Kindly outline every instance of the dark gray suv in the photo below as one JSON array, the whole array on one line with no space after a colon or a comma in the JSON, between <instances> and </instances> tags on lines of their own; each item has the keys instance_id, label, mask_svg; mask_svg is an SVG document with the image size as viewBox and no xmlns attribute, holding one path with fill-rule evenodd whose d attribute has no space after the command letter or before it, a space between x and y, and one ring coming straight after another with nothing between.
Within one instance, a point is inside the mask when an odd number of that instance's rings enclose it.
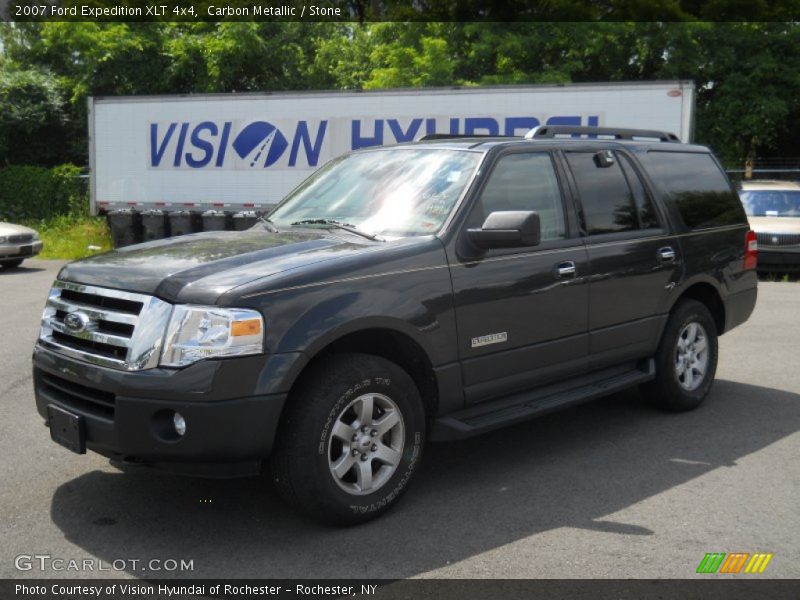
<instances>
[{"instance_id":1,"label":"dark gray suv","mask_svg":"<svg viewBox=\"0 0 800 600\"><path fill-rule=\"evenodd\" d=\"M710 391L717 362L717 337L748 319L756 301L756 243L737 195L709 149L677 142L673 135L649 131L545 126L526 138L447 138L359 151L333 160L288 195L263 222L245 232L209 232L141 244L69 264L59 274L48 299L33 360L36 401L55 441L74 451L94 450L118 463L147 465L202 476L251 475L268 466L281 493L294 505L323 521L348 524L364 521L389 509L406 489L419 464L425 442L468 437L639 384L643 400L679 412L697 407Z\"/></svg>"}]
</instances>

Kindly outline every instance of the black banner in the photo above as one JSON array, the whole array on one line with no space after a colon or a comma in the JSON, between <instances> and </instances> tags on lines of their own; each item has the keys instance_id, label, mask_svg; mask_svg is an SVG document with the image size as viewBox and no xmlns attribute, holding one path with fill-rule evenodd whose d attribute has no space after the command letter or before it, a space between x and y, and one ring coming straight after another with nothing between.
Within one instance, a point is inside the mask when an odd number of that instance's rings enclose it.
<instances>
[{"instance_id":1,"label":"black banner","mask_svg":"<svg viewBox=\"0 0 800 600\"><path fill-rule=\"evenodd\" d=\"M712 3L680 2L631 2L623 0L562 0L546 2L538 0L172 0L0 0L0 15L3 20L20 22L37 21L64 21L87 22L114 21L149 22L255 21L266 22L305 22L328 21L350 22L413 21L463 22L472 21L509 22L534 21L548 22L607 21L649 21L672 22L703 21L755 21L791 22L800 20L800 0L785 0L766 3L749 3L736 0L721 0Z\"/></svg>"},{"instance_id":2,"label":"black banner","mask_svg":"<svg viewBox=\"0 0 800 600\"><path fill-rule=\"evenodd\" d=\"M132 580L0 580L0 597L4 600L78 600L91 599L114 600L192 600L213 599L236 600L316 600L342 598L389 600L514 600L518 599L655 600L739 600L768 598L772 600L796 600L800 595L800 580L730 579L704 578L681 580L489 580L342 580Z\"/></svg>"}]
</instances>

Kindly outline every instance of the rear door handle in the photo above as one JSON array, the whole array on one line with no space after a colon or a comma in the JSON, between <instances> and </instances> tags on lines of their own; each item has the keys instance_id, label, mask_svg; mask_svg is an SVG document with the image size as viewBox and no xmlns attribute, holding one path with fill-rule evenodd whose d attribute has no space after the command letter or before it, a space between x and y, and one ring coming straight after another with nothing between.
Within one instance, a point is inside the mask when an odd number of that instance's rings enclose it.
<instances>
[{"instance_id":1,"label":"rear door handle","mask_svg":"<svg viewBox=\"0 0 800 600\"><path fill-rule=\"evenodd\" d=\"M576 274L576 267L575 262L571 261L566 261L557 264L554 269L555 276L560 279L561 278L574 277Z\"/></svg>"},{"instance_id":2,"label":"rear door handle","mask_svg":"<svg viewBox=\"0 0 800 600\"><path fill-rule=\"evenodd\" d=\"M675 250L671 247L664 247L658 250L658 254L660 261L664 263L670 263L674 262L676 258L676 254Z\"/></svg>"}]
</instances>

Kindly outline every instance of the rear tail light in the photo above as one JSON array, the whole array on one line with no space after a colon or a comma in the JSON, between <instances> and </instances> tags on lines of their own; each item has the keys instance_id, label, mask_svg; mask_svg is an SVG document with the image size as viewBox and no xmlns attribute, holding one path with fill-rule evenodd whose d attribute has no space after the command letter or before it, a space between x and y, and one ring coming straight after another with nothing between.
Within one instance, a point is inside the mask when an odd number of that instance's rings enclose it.
<instances>
[{"instance_id":1,"label":"rear tail light","mask_svg":"<svg viewBox=\"0 0 800 600\"><path fill-rule=\"evenodd\" d=\"M755 269L757 265L758 247L756 233L751 230L746 233L745 244L745 251L743 264L744 270L750 270Z\"/></svg>"}]
</instances>

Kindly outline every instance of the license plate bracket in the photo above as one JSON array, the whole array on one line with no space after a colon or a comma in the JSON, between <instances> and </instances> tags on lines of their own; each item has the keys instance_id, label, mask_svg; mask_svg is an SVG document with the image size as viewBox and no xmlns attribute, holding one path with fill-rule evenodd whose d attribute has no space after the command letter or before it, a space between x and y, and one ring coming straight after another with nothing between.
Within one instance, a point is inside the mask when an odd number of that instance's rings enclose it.
<instances>
[{"instance_id":1,"label":"license plate bracket","mask_svg":"<svg viewBox=\"0 0 800 600\"><path fill-rule=\"evenodd\" d=\"M82 417L74 414L59 407L54 405L48 405L47 409L48 423L52 440L75 453L82 454L86 453L84 425Z\"/></svg>"}]
</instances>

